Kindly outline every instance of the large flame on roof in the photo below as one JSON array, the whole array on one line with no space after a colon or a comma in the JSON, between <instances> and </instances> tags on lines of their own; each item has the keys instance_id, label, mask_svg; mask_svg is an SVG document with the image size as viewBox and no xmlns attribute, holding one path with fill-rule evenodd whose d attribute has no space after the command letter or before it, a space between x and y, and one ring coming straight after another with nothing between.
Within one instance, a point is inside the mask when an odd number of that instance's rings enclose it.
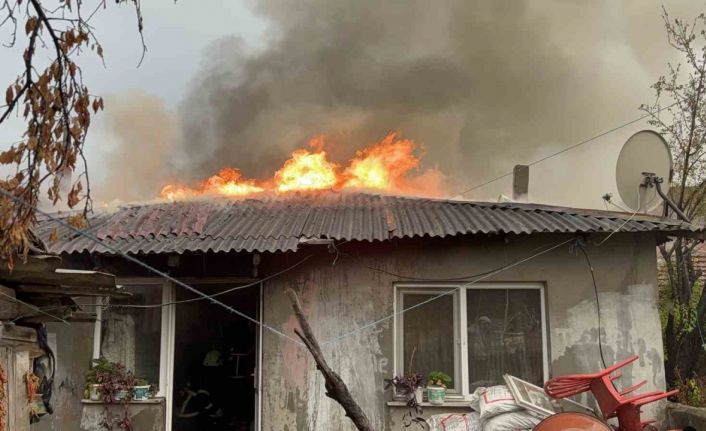
<instances>
[{"instance_id":1,"label":"large flame on roof","mask_svg":"<svg viewBox=\"0 0 706 431\"><path fill-rule=\"evenodd\" d=\"M263 187L257 185L256 181L252 180L243 179L239 170L234 168L222 168L217 175L212 176L201 182L199 189L194 189L176 184L169 184L163 187L161 193L162 197L172 200L178 200L204 194L218 194L228 196L243 196L264 191Z\"/></svg>"},{"instance_id":2,"label":"large flame on roof","mask_svg":"<svg viewBox=\"0 0 706 431\"><path fill-rule=\"evenodd\" d=\"M422 195L439 195L445 178L436 168L420 172L419 146L411 140L398 138L397 133L393 131L380 142L356 152L355 156L343 167L329 160L325 147L324 137L316 137L310 140L306 148L297 149L292 154L274 174L271 179L260 180L244 178L238 168L223 168L218 174L201 181L197 187L175 183L164 186L161 192L161 197L171 200L180 200L206 195L240 197L266 192L273 192L279 194L301 191L356 189Z\"/></svg>"}]
</instances>

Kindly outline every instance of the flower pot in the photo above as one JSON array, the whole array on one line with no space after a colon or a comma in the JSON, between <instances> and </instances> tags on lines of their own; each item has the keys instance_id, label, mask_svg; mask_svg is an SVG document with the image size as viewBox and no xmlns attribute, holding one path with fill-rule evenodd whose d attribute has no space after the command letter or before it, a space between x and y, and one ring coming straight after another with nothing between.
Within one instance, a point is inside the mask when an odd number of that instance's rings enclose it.
<instances>
[{"instance_id":1,"label":"flower pot","mask_svg":"<svg viewBox=\"0 0 706 431\"><path fill-rule=\"evenodd\" d=\"M445 401L446 395L446 388L439 386L427 386L427 395L429 403L433 405L443 405Z\"/></svg>"},{"instance_id":2,"label":"flower pot","mask_svg":"<svg viewBox=\"0 0 706 431\"><path fill-rule=\"evenodd\" d=\"M417 404L421 404L423 400L423 388L419 387L420 388L416 388L414 396L417 403Z\"/></svg>"},{"instance_id":3,"label":"flower pot","mask_svg":"<svg viewBox=\"0 0 706 431\"><path fill-rule=\"evenodd\" d=\"M144 385L140 386L135 386L133 389L133 399L137 401L144 401L149 399L150 391L150 386L148 385Z\"/></svg>"},{"instance_id":4,"label":"flower pot","mask_svg":"<svg viewBox=\"0 0 706 431\"><path fill-rule=\"evenodd\" d=\"M113 398L114 401L122 401L128 398L128 390L117 390L114 395Z\"/></svg>"},{"instance_id":5,"label":"flower pot","mask_svg":"<svg viewBox=\"0 0 706 431\"><path fill-rule=\"evenodd\" d=\"M102 385L98 384L90 384L89 387L89 399L92 401L100 401L102 397L101 388L102 390Z\"/></svg>"}]
</instances>

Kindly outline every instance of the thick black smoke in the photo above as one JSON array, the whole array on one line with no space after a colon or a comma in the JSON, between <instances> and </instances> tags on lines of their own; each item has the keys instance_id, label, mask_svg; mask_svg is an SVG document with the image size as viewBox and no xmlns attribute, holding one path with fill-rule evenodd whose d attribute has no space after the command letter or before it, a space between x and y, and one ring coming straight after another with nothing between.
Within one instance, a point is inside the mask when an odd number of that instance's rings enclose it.
<instances>
[{"instance_id":1,"label":"thick black smoke","mask_svg":"<svg viewBox=\"0 0 706 431\"><path fill-rule=\"evenodd\" d=\"M358 148L378 141L393 129L425 146L424 167L438 167L452 179L451 189L477 182L512 168L513 163L526 161L639 115L638 104L652 101L651 85L674 55L665 41L659 2L604 3L572 1L522 2L518 1L420 0L388 1L366 0L261 0L254 7L272 23L264 50L249 52L235 37L218 41L205 56L202 67L179 111L181 127L173 164L176 177L196 179L211 175L225 165L240 167L247 177L268 178L295 149L317 134L327 135L333 158L343 162ZM670 3L670 10L677 15L694 16L700 6ZM612 169L614 160L606 160L606 173Z\"/></svg>"}]
</instances>

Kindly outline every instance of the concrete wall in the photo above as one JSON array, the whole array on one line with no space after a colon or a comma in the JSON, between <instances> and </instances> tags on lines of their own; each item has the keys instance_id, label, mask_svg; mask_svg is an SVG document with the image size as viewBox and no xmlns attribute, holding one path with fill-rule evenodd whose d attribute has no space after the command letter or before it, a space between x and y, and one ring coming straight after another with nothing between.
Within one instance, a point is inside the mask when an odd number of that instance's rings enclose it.
<instances>
[{"instance_id":1,"label":"concrete wall","mask_svg":"<svg viewBox=\"0 0 706 431\"><path fill-rule=\"evenodd\" d=\"M268 324L292 334L296 324L283 289L291 287L298 291L313 328L321 342L393 313L393 284L400 278L365 268L369 266L413 277L452 277L483 272L531 255L569 237L548 234L494 239L482 237L441 240L409 240L371 246L349 244L339 247L338 254L321 253L294 272L267 282L265 288L264 317ZM640 361L624 370L622 382L628 384L646 379L650 390L664 389L662 341L656 304L656 261L655 240L651 235L618 234L600 247L586 246L595 269L600 296L605 357L609 364L634 354L642 355ZM602 368L597 344L598 334L593 284L584 257L567 245L488 279L494 281L545 282L549 333L550 375L589 372ZM283 431L328 429L353 430L351 424L337 404L325 396L324 382L304 349L266 329L263 338L263 376L262 422L264 431ZM383 380L393 374L393 323L392 319L323 348L332 368L339 373L369 416L375 428L382 430L402 429L401 416L406 410L386 406L392 395L382 392ZM449 410L427 407L424 414L434 414ZM307 254L305 250L288 258L290 263Z\"/></svg>"},{"instance_id":2,"label":"concrete wall","mask_svg":"<svg viewBox=\"0 0 706 431\"><path fill-rule=\"evenodd\" d=\"M698 408L676 403L668 402L666 405L666 422L670 429L681 429L685 427L690 426L697 430L702 430L706 429L706 408Z\"/></svg>"},{"instance_id":3,"label":"concrete wall","mask_svg":"<svg viewBox=\"0 0 706 431\"><path fill-rule=\"evenodd\" d=\"M121 404L112 404L106 407L103 403L85 403L83 406L80 427L80 431L106 431L105 422L116 424L123 419L126 413L128 413L133 431L164 431L165 423L165 409L163 400L159 399L145 402L133 402L126 406ZM113 428L118 429L120 425L114 425Z\"/></svg>"},{"instance_id":4,"label":"concrete wall","mask_svg":"<svg viewBox=\"0 0 706 431\"><path fill-rule=\"evenodd\" d=\"M48 323L47 328L51 339L53 333L56 338L56 348L57 366L54 385L54 389L51 402L54 408L54 414L43 416L40 422L32 425L32 431L55 431L78 430L80 426L82 410L81 399L83 395L85 380L85 373L89 366L93 352L93 335L94 325L90 323L72 323L70 327L61 323Z\"/></svg>"}]
</instances>

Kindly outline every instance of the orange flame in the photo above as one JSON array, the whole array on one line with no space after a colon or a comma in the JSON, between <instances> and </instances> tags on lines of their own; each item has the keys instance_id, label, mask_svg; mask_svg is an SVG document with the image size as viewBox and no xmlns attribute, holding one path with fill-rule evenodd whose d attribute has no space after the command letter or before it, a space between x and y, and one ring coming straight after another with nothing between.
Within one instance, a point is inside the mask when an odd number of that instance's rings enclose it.
<instances>
[{"instance_id":1,"label":"orange flame","mask_svg":"<svg viewBox=\"0 0 706 431\"><path fill-rule=\"evenodd\" d=\"M416 147L415 143L410 140L396 140L396 133L391 133L379 143L372 147L357 151L355 158L351 160L344 173L346 180L344 187L366 188L387 190L399 188L406 174L413 169L418 167L420 161L413 153Z\"/></svg>"},{"instance_id":2,"label":"orange flame","mask_svg":"<svg viewBox=\"0 0 706 431\"><path fill-rule=\"evenodd\" d=\"M243 196L269 191L280 194L296 191L311 191L333 189L370 189L409 194L425 194L425 188L433 194L438 194L439 185L445 181L443 175L435 169L428 170L422 173L412 173L420 166L420 159L415 153L419 147L411 140L397 138L397 133L393 132L373 146L357 151L355 157L343 168L337 164L328 160L323 137L313 138L308 144L309 149L296 149L279 170L275 172L271 180L261 181L243 178L241 172L234 168L224 168L217 174L201 182L197 189L178 184L168 184L162 188L161 197L171 200L181 200L206 195Z\"/></svg>"},{"instance_id":3,"label":"orange flame","mask_svg":"<svg viewBox=\"0 0 706 431\"><path fill-rule=\"evenodd\" d=\"M242 179L242 175L238 169L232 168L222 168L217 175L212 176L201 182L199 189L193 189L187 186L182 186L174 184L169 184L163 187L161 194L162 197L170 200L181 200L206 194L213 195L236 196L243 196L264 191L263 187L258 186L255 180Z\"/></svg>"},{"instance_id":4,"label":"orange flame","mask_svg":"<svg viewBox=\"0 0 706 431\"><path fill-rule=\"evenodd\" d=\"M326 151L321 151L317 153L312 153L305 149L299 149L294 151L291 158L287 160L281 169L276 172L274 177L277 191L282 192L301 190L319 190L332 188L337 184L338 180L336 172L337 166L326 159Z\"/></svg>"}]
</instances>

